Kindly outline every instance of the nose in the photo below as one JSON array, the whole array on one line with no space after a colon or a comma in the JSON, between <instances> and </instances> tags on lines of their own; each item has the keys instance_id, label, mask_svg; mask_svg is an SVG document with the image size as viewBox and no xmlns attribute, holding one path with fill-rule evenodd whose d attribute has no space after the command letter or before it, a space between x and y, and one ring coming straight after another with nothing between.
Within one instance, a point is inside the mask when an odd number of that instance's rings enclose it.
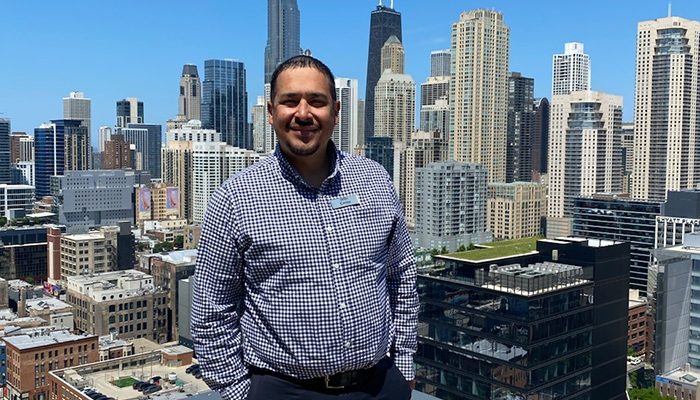
<instances>
[{"instance_id":1,"label":"nose","mask_svg":"<svg viewBox=\"0 0 700 400\"><path fill-rule=\"evenodd\" d=\"M307 100L301 99L297 106L297 108L295 114L296 118L303 119L308 119L310 116L310 109L309 104L305 101Z\"/></svg>"}]
</instances>

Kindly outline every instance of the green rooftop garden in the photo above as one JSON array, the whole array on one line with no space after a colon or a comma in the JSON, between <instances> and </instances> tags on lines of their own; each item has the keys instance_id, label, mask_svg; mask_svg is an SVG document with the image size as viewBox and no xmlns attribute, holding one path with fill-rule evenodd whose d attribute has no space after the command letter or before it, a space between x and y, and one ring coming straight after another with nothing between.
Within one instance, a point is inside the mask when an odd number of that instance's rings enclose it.
<instances>
[{"instance_id":1,"label":"green rooftop garden","mask_svg":"<svg viewBox=\"0 0 700 400\"><path fill-rule=\"evenodd\" d=\"M475 261L480 261L526 253L536 250L536 241L543 238L543 236L535 236L533 237L524 238L514 240L498 241L484 244L480 244L478 248L471 250L460 252L446 254L446 256L461 259Z\"/></svg>"}]
</instances>

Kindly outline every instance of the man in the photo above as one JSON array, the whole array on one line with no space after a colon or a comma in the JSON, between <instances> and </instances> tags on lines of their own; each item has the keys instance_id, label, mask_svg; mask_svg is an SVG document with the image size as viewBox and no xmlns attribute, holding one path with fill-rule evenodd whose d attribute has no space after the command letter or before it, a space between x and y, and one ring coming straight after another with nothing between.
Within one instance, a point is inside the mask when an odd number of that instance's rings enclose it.
<instances>
[{"instance_id":1,"label":"man","mask_svg":"<svg viewBox=\"0 0 700 400\"><path fill-rule=\"evenodd\" d=\"M191 325L195 348L205 381L225 399L333 399L409 399L414 377L412 357L416 349L417 300L415 259L398 199L387 173L375 162L338 151L330 139L340 108L331 71L321 62L309 56L297 56L282 63L272 75L268 120L276 132L279 143L273 155L226 181L210 198L198 250Z\"/></svg>"}]
</instances>

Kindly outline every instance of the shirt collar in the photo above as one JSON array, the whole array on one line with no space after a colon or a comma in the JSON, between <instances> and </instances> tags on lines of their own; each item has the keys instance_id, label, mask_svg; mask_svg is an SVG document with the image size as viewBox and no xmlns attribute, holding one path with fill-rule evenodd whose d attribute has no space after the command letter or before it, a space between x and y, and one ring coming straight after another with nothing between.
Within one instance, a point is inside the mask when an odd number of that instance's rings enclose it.
<instances>
[{"instance_id":1,"label":"shirt collar","mask_svg":"<svg viewBox=\"0 0 700 400\"><path fill-rule=\"evenodd\" d=\"M279 143L275 147L274 155L277 159L283 177L285 178L295 185L301 185L318 192L318 189L317 189L307 183L299 173L295 167L291 164L281 149ZM328 157L331 165L330 170L331 172L321 186L321 190L330 185L339 177L339 171L342 160L342 152L339 151L333 141L329 140L326 151Z\"/></svg>"}]
</instances>

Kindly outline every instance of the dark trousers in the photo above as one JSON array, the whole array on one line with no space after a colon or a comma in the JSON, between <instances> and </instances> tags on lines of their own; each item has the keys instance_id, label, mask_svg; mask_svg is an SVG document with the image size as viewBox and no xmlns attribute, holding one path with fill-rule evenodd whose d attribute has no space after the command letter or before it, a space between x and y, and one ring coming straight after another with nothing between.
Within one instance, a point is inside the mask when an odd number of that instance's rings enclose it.
<instances>
[{"instance_id":1,"label":"dark trousers","mask_svg":"<svg viewBox=\"0 0 700 400\"><path fill-rule=\"evenodd\" d=\"M298 383L287 380L281 377L253 372L251 376L251 384L247 399L251 400L288 399L311 400L409 400L411 396L411 390L408 383L392 361L388 360L379 368L367 379L352 387L343 389L314 389L306 387Z\"/></svg>"}]
</instances>

